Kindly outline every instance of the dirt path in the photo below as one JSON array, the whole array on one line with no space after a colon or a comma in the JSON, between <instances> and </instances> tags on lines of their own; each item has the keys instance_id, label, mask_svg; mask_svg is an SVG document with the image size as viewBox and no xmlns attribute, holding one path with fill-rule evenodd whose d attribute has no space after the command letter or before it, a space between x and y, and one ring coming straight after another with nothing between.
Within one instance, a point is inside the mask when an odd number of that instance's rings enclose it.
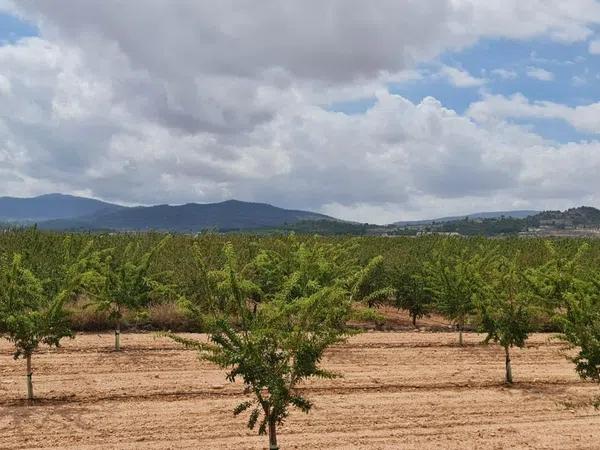
<instances>
[{"instance_id":1,"label":"dirt path","mask_svg":"<svg viewBox=\"0 0 600 450\"><path fill-rule=\"evenodd\" d=\"M312 381L303 387L316 405L309 415L294 411L280 433L281 448L600 448L600 412L587 405L594 396L600 395L600 387L581 382L564 356L564 346L547 335L534 335L525 350L514 352L513 367L516 384L510 389L503 385L503 353L498 347L478 345L482 336L467 334L465 348L455 346L456 337L454 333L370 332L352 338L347 344L333 349L327 355L325 366L344 375L341 379ZM266 440L245 428L246 417L233 418L231 410L243 397L240 386L226 383L222 371L197 359L193 351L184 350L169 340L141 334L124 334L122 341L125 350L119 354L111 351L112 335L80 335L59 349L40 353L34 357L34 382L39 404L31 408L24 404L24 362L12 360L8 343L0 341L0 448L60 448L119 449L266 448Z\"/></svg>"}]
</instances>

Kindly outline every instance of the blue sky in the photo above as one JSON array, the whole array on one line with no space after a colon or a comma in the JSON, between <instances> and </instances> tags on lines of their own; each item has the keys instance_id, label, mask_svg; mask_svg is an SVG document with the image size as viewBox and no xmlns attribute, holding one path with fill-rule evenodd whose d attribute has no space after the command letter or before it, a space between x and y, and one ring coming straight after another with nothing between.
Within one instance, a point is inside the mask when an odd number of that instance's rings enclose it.
<instances>
[{"instance_id":1,"label":"blue sky","mask_svg":"<svg viewBox=\"0 0 600 450\"><path fill-rule=\"evenodd\" d=\"M436 98L446 107L454 110L461 114L465 113L470 104L479 100L486 94L509 96L520 93L532 101L549 101L573 107L597 102L600 98L600 55L589 54L587 42L561 43L546 39L536 39L528 41L501 39L492 40L486 39L461 51L443 53L437 60L418 66L422 78L388 85L390 92L405 97L416 103L429 96ZM512 123L526 126L547 139L562 143L593 139L595 135L578 131L564 121L557 119L530 118L526 119L511 119ZM446 77L439 74L442 65L456 68L484 81L480 86L457 87ZM374 97L330 104L329 109L350 114L361 114L375 104ZM552 79L543 80L530 76L527 72L541 69L549 73Z\"/></svg>"},{"instance_id":2,"label":"blue sky","mask_svg":"<svg viewBox=\"0 0 600 450\"><path fill-rule=\"evenodd\" d=\"M35 24L23 20L11 14L0 12L0 42L9 43L13 43L24 37L37 36L39 32Z\"/></svg>"}]
</instances>

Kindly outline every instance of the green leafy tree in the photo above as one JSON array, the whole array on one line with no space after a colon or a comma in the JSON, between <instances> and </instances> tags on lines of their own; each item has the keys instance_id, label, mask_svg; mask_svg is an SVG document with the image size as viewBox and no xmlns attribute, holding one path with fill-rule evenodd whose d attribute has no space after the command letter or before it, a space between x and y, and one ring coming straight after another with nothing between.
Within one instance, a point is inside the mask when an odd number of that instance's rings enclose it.
<instances>
[{"instance_id":1,"label":"green leafy tree","mask_svg":"<svg viewBox=\"0 0 600 450\"><path fill-rule=\"evenodd\" d=\"M589 244L583 243L578 247L573 256L566 254L561 254L557 245L554 241L546 240L544 243L548 254L546 262L539 267L531 268L526 271L527 277L533 291L541 302L545 304L551 315L556 311L567 306L566 295L574 290L576 281L584 276L582 263L585 255L589 248Z\"/></svg>"},{"instance_id":2,"label":"green leafy tree","mask_svg":"<svg viewBox=\"0 0 600 450\"><path fill-rule=\"evenodd\" d=\"M600 289L592 283L581 281L575 284L576 288L565 296L567 307L559 318L563 331L562 338L578 349L577 354L571 358L575 364L576 370L581 378L600 383Z\"/></svg>"},{"instance_id":3,"label":"green leafy tree","mask_svg":"<svg viewBox=\"0 0 600 450\"><path fill-rule=\"evenodd\" d=\"M63 305L79 293L94 280L94 268L98 261L98 254L91 250L91 242L80 252L74 255L71 241L68 237L63 244L62 261L55 261L56 266L61 268L52 279L42 280L26 267L21 254L15 254L10 264L3 264L0 268L0 332L15 345L14 359L25 358L27 365L27 399L33 400L33 390L31 357L41 343L51 346L58 346L62 338L72 335L68 318Z\"/></svg>"},{"instance_id":4,"label":"green leafy tree","mask_svg":"<svg viewBox=\"0 0 600 450\"><path fill-rule=\"evenodd\" d=\"M417 329L417 320L428 315L432 308L433 301L431 292L428 289L421 268L411 267L413 268L404 265L393 268L392 272L392 281L395 292L395 306L400 309L406 310L410 316L413 326Z\"/></svg>"},{"instance_id":5,"label":"green leafy tree","mask_svg":"<svg viewBox=\"0 0 600 450\"><path fill-rule=\"evenodd\" d=\"M384 259L381 255L371 258L366 265L357 272L352 290L352 300L359 301L365 303L371 308L376 305L387 303L392 299L395 294L394 288L390 285L390 281L384 267Z\"/></svg>"},{"instance_id":6,"label":"green leafy tree","mask_svg":"<svg viewBox=\"0 0 600 450\"><path fill-rule=\"evenodd\" d=\"M513 381L510 354L510 348L515 347L523 348L529 334L532 330L534 318L539 312L528 284L515 257L511 260L504 257L497 257L493 264L488 265L485 280L481 287L475 294L475 303L479 311L481 322L481 330L488 334L484 342L494 341L503 347L505 354L505 381L510 385Z\"/></svg>"},{"instance_id":7,"label":"green leafy tree","mask_svg":"<svg viewBox=\"0 0 600 450\"><path fill-rule=\"evenodd\" d=\"M169 235L163 239L149 251L142 251L139 245L133 242L128 243L124 249L111 249L100 269L100 278L94 283L95 288L90 294L98 310L108 311L111 319L115 324L115 351L121 351L120 338L124 309L137 310L148 306L153 300L172 295L172 287L166 281L168 274L164 272L153 272L152 263L156 256L169 240Z\"/></svg>"},{"instance_id":8,"label":"green leafy tree","mask_svg":"<svg viewBox=\"0 0 600 450\"><path fill-rule=\"evenodd\" d=\"M484 263L484 259L478 254L470 254L466 249L460 250L454 250L447 245L443 249L435 254L433 260L424 264L424 274L423 278L427 291L431 293L437 311L457 326L459 333L459 344L463 346L463 334L464 326L475 311L475 306L473 300L474 296L479 290L481 283L480 271Z\"/></svg>"},{"instance_id":9,"label":"green leafy tree","mask_svg":"<svg viewBox=\"0 0 600 450\"><path fill-rule=\"evenodd\" d=\"M230 304L229 311L235 311L235 320L232 314L214 314L201 318L209 331L210 343L203 343L168 334L175 340L189 347L199 350L201 358L211 361L228 370L227 379L232 382L239 378L244 382L246 392L252 395L251 399L243 402L235 408L234 415L250 410L248 425L252 430L258 425L259 434L268 434L270 449L278 449L277 427L282 424L290 411L291 406L308 413L313 404L297 390L299 384L312 377L332 377L336 375L321 368L320 362L326 349L348 336L345 324L351 308L350 291L344 287L345 279L332 277L326 285L307 276L306 267L300 268L303 258L297 259L298 266L290 268L288 278L281 281L271 300L253 309L239 281L239 272L233 247L229 245L224 249L228 259L225 267L228 277L226 301ZM312 274L319 279L319 270Z\"/></svg>"}]
</instances>

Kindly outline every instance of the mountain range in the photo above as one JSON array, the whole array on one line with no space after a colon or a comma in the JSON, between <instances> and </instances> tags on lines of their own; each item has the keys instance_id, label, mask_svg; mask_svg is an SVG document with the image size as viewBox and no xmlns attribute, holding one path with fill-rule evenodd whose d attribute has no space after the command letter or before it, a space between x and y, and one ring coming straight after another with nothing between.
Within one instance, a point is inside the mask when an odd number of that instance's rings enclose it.
<instances>
[{"instance_id":1,"label":"mountain range","mask_svg":"<svg viewBox=\"0 0 600 450\"><path fill-rule=\"evenodd\" d=\"M307 211L282 209L265 203L254 203L231 200L218 203L200 204L192 203L174 206L164 205L127 207L91 199L60 194L49 194L32 198L0 197L0 222L8 223L27 224L37 223L41 229L68 230L101 230L134 231L157 230L179 232L191 232L205 229L230 230L245 230L277 227L302 221L336 220L332 217Z\"/></svg>"},{"instance_id":2,"label":"mountain range","mask_svg":"<svg viewBox=\"0 0 600 450\"><path fill-rule=\"evenodd\" d=\"M178 232L195 232L208 229L223 231L270 230L296 231L302 233L339 234L403 234L417 230L449 232L458 232L462 234L511 234L542 225L559 227L584 225L600 226L600 210L589 207L574 208L566 211L547 211L541 212L530 210L483 212L466 215L443 217L436 219L398 222L384 226L364 224L339 220L333 217L309 211L284 209L265 203L254 203L235 200L206 204L190 203L182 205L126 206L88 198L59 194L48 194L30 198L0 197L0 223L25 225L36 224L42 229L61 230L167 231Z\"/></svg>"}]
</instances>

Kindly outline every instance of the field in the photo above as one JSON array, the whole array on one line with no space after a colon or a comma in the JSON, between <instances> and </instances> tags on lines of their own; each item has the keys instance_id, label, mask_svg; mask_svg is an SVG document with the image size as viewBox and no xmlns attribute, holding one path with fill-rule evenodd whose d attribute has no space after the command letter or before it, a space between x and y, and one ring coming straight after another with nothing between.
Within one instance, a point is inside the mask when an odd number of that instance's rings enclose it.
<instances>
[{"instance_id":1,"label":"field","mask_svg":"<svg viewBox=\"0 0 600 450\"><path fill-rule=\"evenodd\" d=\"M564 356L565 346L547 334L533 334L525 349L513 351L514 387L506 387L503 382L503 351L497 346L480 346L482 335L467 334L464 348L457 347L455 333L435 332L366 332L328 351L324 366L344 374L343 378L313 381L303 386L316 406L308 416L295 410L280 431L281 448L600 448L600 413L588 404L600 392L597 386L580 380ZM23 360L13 361L7 341L0 341L0 448L148 448L152 449L223 448L266 448L267 440L245 428L246 416L233 417L232 409L243 397L241 386L226 383L221 370L197 359L193 351L184 350L170 340L149 334L123 334L123 353L112 352L113 338L111 334L82 334L55 350L42 349L34 358L34 382L39 405L30 408L22 399L25 393Z\"/></svg>"}]
</instances>

